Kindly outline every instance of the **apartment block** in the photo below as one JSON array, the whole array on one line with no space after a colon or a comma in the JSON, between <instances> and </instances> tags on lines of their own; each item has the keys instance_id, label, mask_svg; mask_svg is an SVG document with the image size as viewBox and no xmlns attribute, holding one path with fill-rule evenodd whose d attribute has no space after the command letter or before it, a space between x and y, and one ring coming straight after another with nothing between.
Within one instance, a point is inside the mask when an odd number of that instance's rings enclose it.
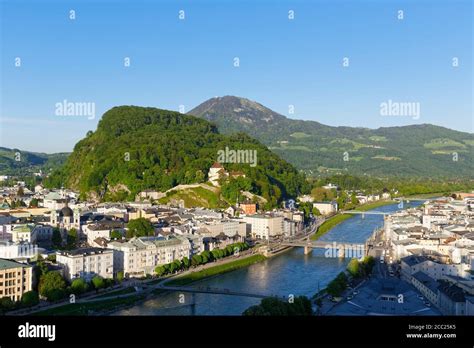
<instances>
[{"instance_id":1,"label":"apartment block","mask_svg":"<svg viewBox=\"0 0 474 348\"><path fill-rule=\"evenodd\" d=\"M83 248L70 251L62 251L56 253L56 262L60 265L64 267L64 276L69 280L77 278L82 278L88 281L97 275L106 278L113 278L113 251L108 249L94 248Z\"/></svg>"},{"instance_id":2,"label":"apartment block","mask_svg":"<svg viewBox=\"0 0 474 348\"><path fill-rule=\"evenodd\" d=\"M10 297L12 301L20 301L24 293L32 290L32 266L16 262L10 260L0 259L0 298L5 297Z\"/></svg>"}]
</instances>

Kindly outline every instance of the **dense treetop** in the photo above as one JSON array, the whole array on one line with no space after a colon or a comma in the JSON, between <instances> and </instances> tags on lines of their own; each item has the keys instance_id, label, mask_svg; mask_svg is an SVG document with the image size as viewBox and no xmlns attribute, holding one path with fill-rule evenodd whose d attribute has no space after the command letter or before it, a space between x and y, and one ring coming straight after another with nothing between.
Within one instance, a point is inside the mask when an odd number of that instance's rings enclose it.
<instances>
[{"instance_id":1,"label":"dense treetop","mask_svg":"<svg viewBox=\"0 0 474 348\"><path fill-rule=\"evenodd\" d=\"M257 141L244 134L239 133L228 136L220 134L212 123L196 117L162 109L128 106L113 107L104 114L95 132L89 132L86 137L76 144L64 167L49 178L47 185L58 187L63 185L79 190L83 196L94 196L102 199L115 200L131 198L139 191L146 189L165 191L179 184L188 184L206 181L209 168L217 159L219 150L229 149L257 150L257 165L253 167L245 163L222 164L227 171L241 171L251 182L251 191L277 203L282 198L309 191L304 176L293 167Z\"/></svg>"}]
</instances>

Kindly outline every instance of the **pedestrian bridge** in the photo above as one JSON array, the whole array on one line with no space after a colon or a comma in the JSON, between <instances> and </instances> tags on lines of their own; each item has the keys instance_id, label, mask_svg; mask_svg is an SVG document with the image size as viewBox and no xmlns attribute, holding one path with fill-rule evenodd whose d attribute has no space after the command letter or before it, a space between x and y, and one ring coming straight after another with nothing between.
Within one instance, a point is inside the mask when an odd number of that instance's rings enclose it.
<instances>
[{"instance_id":1,"label":"pedestrian bridge","mask_svg":"<svg viewBox=\"0 0 474 348\"><path fill-rule=\"evenodd\" d=\"M181 292L196 293L213 294L235 296L248 297L255 298L259 298L261 299L271 297L283 299L283 300L287 300L287 298L283 296L268 294L249 292L243 291L237 291L228 289L224 289L211 287L197 287L175 286L171 286L161 285L157 287L163 290Z\"/></svg>"},{"instance_id":2,"label":"pedestrian bridge","mask_svg":"<svg viewBox=\"0 0 474 348\"><path fill-rule=\"evenodd\" d=\"M340 211L341 214L346 214L363 215L361 216L368 215L388 215L393 213L391 213L383 212L371 210L372 211L361 211L353 210L349 210L347 211Z\"/></svg>"},{"instance_id":3,"label":"pedestrian bridge","mask_svg":"<svg viewBox=\"0 0 474 348\"><path fill-rule=\"evenodd\" d=\"M303 241L299 240L295 241L288 240L279 243L284 246L297 247L304 247L304 254L310 254L313 248L324 248L332 257L336 257L359 258L367 255L368 251L368 245L361 243L351 243L331 241L310 241L312 240Z\"/></svg>"}]
</instances>

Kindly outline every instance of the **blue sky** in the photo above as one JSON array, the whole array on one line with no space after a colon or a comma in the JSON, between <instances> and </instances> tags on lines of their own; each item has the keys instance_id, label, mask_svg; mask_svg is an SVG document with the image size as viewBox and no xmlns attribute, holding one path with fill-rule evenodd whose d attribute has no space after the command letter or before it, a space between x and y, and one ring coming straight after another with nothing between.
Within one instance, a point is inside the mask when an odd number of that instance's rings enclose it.
<instances>
[{"instance_id":1,"label":"blue sky","mask_svg":"<svg viewBox=\"0 0 474 348\"><path fill-rule=\"evenodd\" d=\"M101 115L115 105L140 105L176 110L183 104L186 111L214 96L234 95L249 98L291 118L309 119L336 126L356 126L373 128L421 123L429 123L473 133L472 73L472 5L470 0L306 1L170 1L46 1L0 0L1 6L1 109L1 146L46 152L70 151L88 130L95 130ZM420 103L420 119L405 116L380 116L380 104L389 100ZM96 119L81 116L55 116L55 104L63 101L96 103ZM240 68L233 67L234 56L240 58ZM76 20L69 20L69 10L75 10ZM130 57L131 67L124 67L124 57ZM349 57L349 67L342 67L343 57ZM459 67L452 67L453 56L459 59ZM404 20L397 19L398 10L404 10ZM294 10L294 20L288 20L288 10ZM295 113L288 115L288 105L294 105ZM185 20L178 19L180 9L185 11ZM15 67L16 57L21 57L21 67Z\"/></svg>"}]
</instances>

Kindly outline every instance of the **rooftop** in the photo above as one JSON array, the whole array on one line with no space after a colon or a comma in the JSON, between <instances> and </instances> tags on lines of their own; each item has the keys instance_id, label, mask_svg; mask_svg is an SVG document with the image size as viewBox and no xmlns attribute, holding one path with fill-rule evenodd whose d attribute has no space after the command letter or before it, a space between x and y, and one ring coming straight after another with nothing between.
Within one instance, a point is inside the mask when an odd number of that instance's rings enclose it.
<instances>
[{"instance_id":1,"label":"rooftop","mask_svg":"<svg viewBox=\"0 0 474 348\"><path fill-rule=\"evenodd\" d=\"M4 259L0 259L0 270L10 269L22 267L32 267L32 266L25 264L20 263L13 261Z\"/></svg>"},{"instance_id":2,"label":"rooftop","mask_svg":"<svg viewBox=\"0 0 474 348\"><path fill-rule=\"evenodd\" d=\"M112 252L112 250L99 248L79 248L81 249L77 249L68 251L62 251L58 252L59 254L67 256L87 255L102 254L108 252Z\"/></svg>"}]
</instances>

